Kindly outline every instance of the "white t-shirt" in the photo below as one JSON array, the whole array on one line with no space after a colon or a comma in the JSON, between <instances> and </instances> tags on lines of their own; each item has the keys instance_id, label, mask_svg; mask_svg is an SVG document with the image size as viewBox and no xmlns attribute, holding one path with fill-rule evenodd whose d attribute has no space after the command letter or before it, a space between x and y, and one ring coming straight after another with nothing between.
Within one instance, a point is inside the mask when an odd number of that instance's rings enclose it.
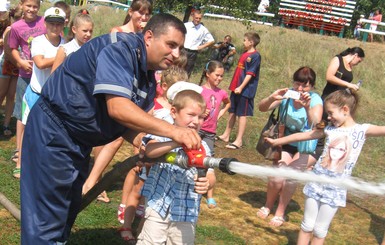
<instances>
[{"instance_id":1,"label":"white t-shirt","mask_svg":"<svg viewBox=\"0 0 385 245\"><path fill-rule=\"evenodd\" d=\"M66 55L67 56L72 53L76 51L81 47L78 43L75 38L73 39L69 42L65 44L61 45L64 49L64 51Z\"/></svg>"},{"instance_id":2,"label":"white t-shirt","mask_svg":"<svg viewBox=\"0 0 385 245\"><path fill-rule=\"evenodd\" d=\"M60 44L63 44L65 39L61 38L61 43L57 46L52 45L46 37L45 35L41 35L36 37L32 40L31 47L31 58L38 55L42 55L46 58L51 58L55 57ZM47 80L50 75L51 71L51 67L43 69L39 69L34 63L32 73L30 84L32 90L36 93L40 94L43 86Z\"/></svg>"}]
</instances>

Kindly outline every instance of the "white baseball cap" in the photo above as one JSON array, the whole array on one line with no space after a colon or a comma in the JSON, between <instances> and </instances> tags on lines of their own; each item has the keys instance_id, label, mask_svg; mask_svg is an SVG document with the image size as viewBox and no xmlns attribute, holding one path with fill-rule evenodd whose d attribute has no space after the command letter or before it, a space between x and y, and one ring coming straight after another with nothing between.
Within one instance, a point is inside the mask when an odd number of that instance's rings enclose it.
<instances>
[{"instance_id":1,"label":"white baseball cap","mask_svg":"<svg viewBox=\"0 0 385 245\"><path fill-rule=\"evenodd\" d=\"M0 0L0 12L6 12L8 11L10 6L10 2L9 2L5 0Z\"/></svg>"},{"instance_id":2,"label":"white baseball cap","mask_svg":"<svg viewBox=\"0 0 385 245\"><path fill-rule=\"evenodd\" d=\"M66 16L65 12L61 9L56 7L51 7L46 10L44 14L44 20L48 22L52 22L63 23L65 22Z\"/></svg>"},{"instance_id":3,"label":"white baseball cap","mask_svg":"<svg viewBox=\"0 0 385 245\"><path fill-rule=\"evenodd\" d=\"M202 92L203 88L200 86L190 82L181 81L174 83L167 91L167 98L169 101L173 101L177 93L178 93L185 90L192 90L200 94Z\"/></svg>"}]
</instances>

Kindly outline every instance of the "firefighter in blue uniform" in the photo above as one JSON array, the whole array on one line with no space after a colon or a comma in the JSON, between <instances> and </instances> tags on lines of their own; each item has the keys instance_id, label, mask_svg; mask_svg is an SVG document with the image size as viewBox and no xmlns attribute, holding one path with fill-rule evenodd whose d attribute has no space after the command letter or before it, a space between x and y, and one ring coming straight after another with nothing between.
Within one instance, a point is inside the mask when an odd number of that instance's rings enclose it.
<instances>
[{"instance_id":1,"label":"firefighter in blue uniform","mask_svg":"<svg viewBox=\"0 0 385 245\"><path fill-rule=\"evenodd\" d=\"M95 38L83 45L81 49L69 56L66 60L49 78L42 90L41 96L32 109L25 130L22 149L21 198L21 244L60 244L66 242L80 207L82 186L87 176L91 150L94 146L103 145L123 135L129 140L133 139L138 132L145 132L171 138L194 149L199 147L200 138L194 130L177 127L155 118L145 112L152 109L156 86L154 71L168 68L179 55L180 49L183 45L186 31L182 22L174 16L167 14L160 14L152 17L142 34L124 33L108 34Z\"/></svg>"}]
</instances>

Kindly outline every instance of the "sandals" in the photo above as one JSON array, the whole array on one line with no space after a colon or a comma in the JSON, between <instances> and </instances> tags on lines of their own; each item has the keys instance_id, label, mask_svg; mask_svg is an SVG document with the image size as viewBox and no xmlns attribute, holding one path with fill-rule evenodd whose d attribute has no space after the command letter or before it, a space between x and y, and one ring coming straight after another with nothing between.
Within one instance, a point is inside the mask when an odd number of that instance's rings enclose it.
<instances>
[{"instance_id":1,"label":"sandals","mask_svg":"<svg viewBox=\"0 0 385 245\"><path fill-rule=\"evenodd\" d=\"M132 241L136 241L136 239L132 233L132 229L127 227L122 227L118 229L119 232L122 239L129 242Z\"/></svg>"},{"instance_id":2,"label":"sandals","mask_svg":"<svg viewBox=\"0 0 385 245\"><path fill-rule=\"evenodd\" d=\"M262 218L260 219L265 219L269 216L270 212L270 209L266 207L261 207L257 212L257 217Z\"/></svg>"},{"instance_id":3,"label":"sandals","mask_svg":"<svg viewBox=\"0 0 385 245\"><path fill-rule=\"evenodd\" d=\"M96 200L102 202L106 203L110 203L110 200L107 195L106 191L104 191L100 194L99 194Z\"/></svg>"},{"instance_id":4,"label":"sandals","mask_svg":"<svg viewBox=\"0 0 385 245\"><path fill-rule=\"evenodd\" d=\"M274 216L270 221L269 223L271 226L278 227L282 226L285 221L285 219L283 217L279 216Z\"/></svg>"},{"instance_id":5,"label":"sandals","mask_svg":"<svg viewBox=\"0 0 385 245\"><path fill-rule=\"evenodd\" d=\"M13 169L13 177L19 179L20 179L21 169L16 167L16 168Z\"/></svg>"},{"instance_id":6,"label":"sandals","mask_svg":"<svg viewBox=\"0 0 385 245\"><path fill-rule=\"evenodd\" d=\"M216 201L212 198L209 198L206 200L208 208L212 209L217 207L217 205Z\"/></svg>"}]
</instances>

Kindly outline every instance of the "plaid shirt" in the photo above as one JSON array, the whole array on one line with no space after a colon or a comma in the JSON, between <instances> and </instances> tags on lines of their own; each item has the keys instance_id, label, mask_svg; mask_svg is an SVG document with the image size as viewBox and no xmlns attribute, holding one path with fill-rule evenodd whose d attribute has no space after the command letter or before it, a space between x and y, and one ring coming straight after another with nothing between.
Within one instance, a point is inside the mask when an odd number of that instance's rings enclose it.
<instances>
[{"instance_id":1,"label":"plaid shirt","mask_svg":"<svg viewBox=\"0 0 385 245\"><path fill-rule=\"evenodd\" d=\"M195 184L194 177L197 173L197 169L195 167L187 169L184 169L172 164L164 163L157 163L152 166L150 172L142 190L141 194L146 197L148 206L157 212L160 216L164 218L170 213L170 220L178 222L197 222L200 206L201 195L196 193L194 189ZM159 142L165 142L170 141L170 139L151 135L147 135L143 140L145 142L149 140L155 140ZM206 144L202 142L208 156L210 152ZM176 152L182 148L177 148L172 151Z\"/></svg>"}]
</instances>

